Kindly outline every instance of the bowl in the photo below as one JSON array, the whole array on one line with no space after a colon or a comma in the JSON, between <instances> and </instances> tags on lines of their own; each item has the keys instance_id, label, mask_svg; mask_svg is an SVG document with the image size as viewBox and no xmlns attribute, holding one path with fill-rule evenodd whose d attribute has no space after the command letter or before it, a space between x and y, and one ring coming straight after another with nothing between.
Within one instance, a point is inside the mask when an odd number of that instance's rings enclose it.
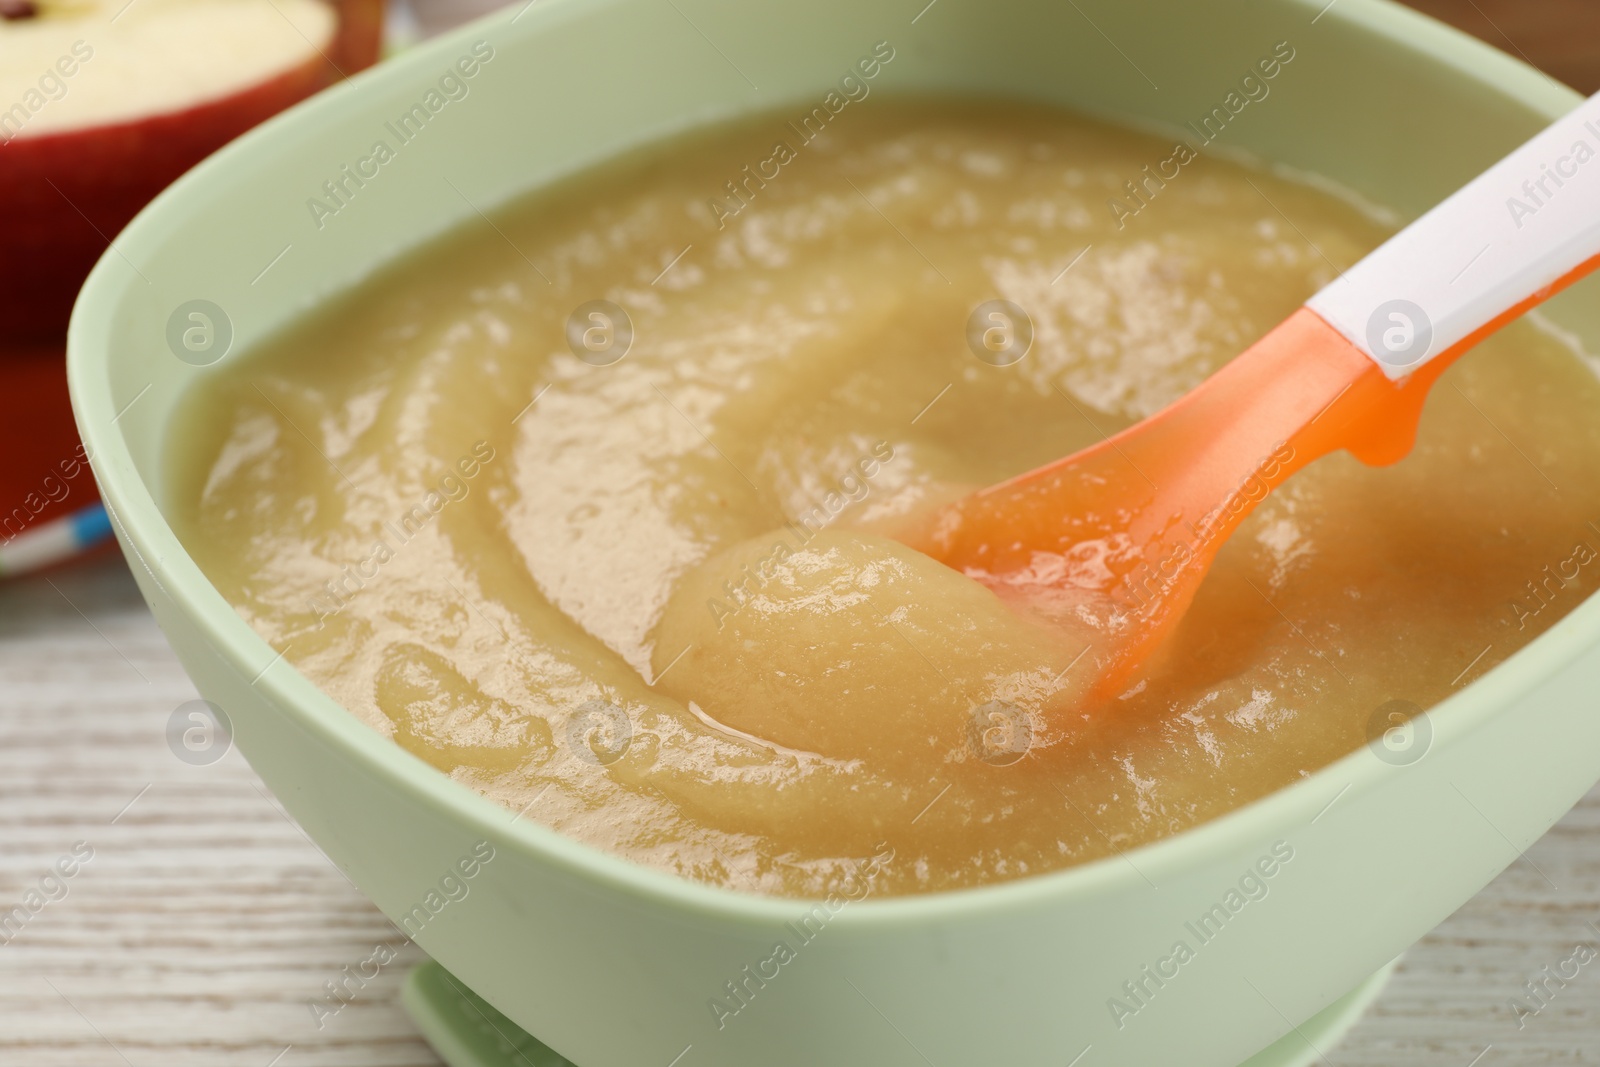
<instances>
[{"instance_id":1,"label":"bowl","mask_svg":"<svg viewBox=\"0 0 1600 1067\"><path fill-rule=\"evenodd\" d=\"M681 880L568 840L469 791L356 721L244 624L185 553L167 520L164 469L174 403L223 359L248 359L254 344L407 251L527 191L673 131L776 106L810 107L879 40L897 52L876 89L1034 98L1162 130L1201 120L1281 41L1296 53L1266 96L1234 115L1212 149L1250 153L1330 180L1403 216L1418 214L1579 100L1526 66L1426 19L1380 0L1244 0L1200 5L1181 0L990 0L822 0L787 6L718 0L536 0L507 8L368 72L267 123L196 168L147 208L96 266L71 319L68 362L76 416L122 547L150 607L203 695L231 716L237 745L306 831L370 898L482 1002L582 1067L962 1064L1232 1067L1284 1038L1259 1064L1303 1061L1320 1041L1304 1021L1349 1015L1347 996L1509 865L1600 777L1600 602L1590 599L1535 641L1416 720L1407 755L1376 743L1232 814L1157 843L1068 870L967 891L829 905L748 895ZM475 74L359 184L343 180L387 128L475 56ZM1547 306L1551 321L1600 348L1594 281ZM1269 892L1233 910L1229 893L1270 865ZM774 979L753 970L780 941L801 944ZM212 328L186 348L181 337L197 308ZM337 212L315 210L331 181L343 184Z\"/></svg>"}]
</instances>

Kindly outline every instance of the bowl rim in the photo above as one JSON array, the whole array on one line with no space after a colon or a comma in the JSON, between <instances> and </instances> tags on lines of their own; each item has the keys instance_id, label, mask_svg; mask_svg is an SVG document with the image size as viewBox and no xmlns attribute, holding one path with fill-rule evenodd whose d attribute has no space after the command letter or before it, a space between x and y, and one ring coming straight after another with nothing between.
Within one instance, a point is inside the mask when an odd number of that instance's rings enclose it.
<instances>
[{"instance_id":1,"label":"bowl rim","mask_svg":"<svg viewBox=\"0 0 1600 1067\"><path fill-rule=\"evenodd\" d=\"M359 106L361 85L404 79L495 23L523 20L519 33L533 34L591 10L626 0L544 0L536 5L503 8L378 65L268 120L193 168L143 210L95 265L75 305L67 336L67 370L76 423L123 550L204 636L211 649L304 731L396 790L407 791L469 832L517 852L524 860L687 915L762 926L785 922L819 898L778 896L706 884L616 855L525 818L452 778L369 727L295 669L235 612L190 558L139 473L117 423L109 369L115 342L110 311L132 282L120 264L162 244L161 236L196 192L217 188L305 121ZM1138 890L1153 877L1165 878L1303 824L1349 793L1359 795L1401 769L1373 759L1361 748L1271 793L1186 830L1074 866L986 885L859 901L829 921L848 928L918 924ZM1280 0L1451 69L1460 76L1552 120L1576 105L1583 97L1514 57L1390 0ZM1600 641L1600 597L1590 597L1528 645L1428 710L1436 750L1471 731Z\"/></svg>"}]
</instances>

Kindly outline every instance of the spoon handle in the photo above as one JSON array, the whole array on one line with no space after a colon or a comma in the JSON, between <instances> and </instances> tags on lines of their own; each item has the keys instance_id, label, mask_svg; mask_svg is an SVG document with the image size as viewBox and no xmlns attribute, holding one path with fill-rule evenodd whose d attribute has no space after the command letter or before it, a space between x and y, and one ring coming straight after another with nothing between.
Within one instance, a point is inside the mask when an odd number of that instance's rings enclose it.
<instances>
[{"instance_id":1,"label":"spoon handle","mask_svg":"<svg viewBox=\"0 0 1600 1067\"><path fill-rule=\"evenodd\" d=\"M1600 266L1600 97L1597 93L1386 242L1309 300L1307 306L1379 365L1389 379L1400 380L1441 355L1455 356L1494 330Z\"/></svg>"}]
</instances>

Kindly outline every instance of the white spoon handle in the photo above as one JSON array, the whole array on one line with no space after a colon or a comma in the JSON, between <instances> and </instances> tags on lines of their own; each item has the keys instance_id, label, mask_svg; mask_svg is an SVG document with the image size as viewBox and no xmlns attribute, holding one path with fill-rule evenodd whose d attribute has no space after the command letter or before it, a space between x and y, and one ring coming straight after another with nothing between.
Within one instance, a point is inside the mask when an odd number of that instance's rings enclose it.
<instances>
[{"instance_id":1,"label":"white spoon handle","mask_svg":"<svg viewBox=\"0 0 1600 1067\"><path fill-rule=\"evenodd\" d=\"M1600 96L1596 94L1399 233L1313 297L1306 305L1374 360L1392 380L1401 378L1456 346L1469 344L1591 269L1600 253Z\"/></svg>"}]
</instances>

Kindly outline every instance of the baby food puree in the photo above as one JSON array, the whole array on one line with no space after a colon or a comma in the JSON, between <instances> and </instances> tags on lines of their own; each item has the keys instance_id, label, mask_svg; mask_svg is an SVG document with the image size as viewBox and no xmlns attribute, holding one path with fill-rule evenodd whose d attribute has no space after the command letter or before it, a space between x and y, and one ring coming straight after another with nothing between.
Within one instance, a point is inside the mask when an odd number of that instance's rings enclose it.
<instances>
[{"instance_id":1,"label":"baby food puree","mask_svg":"<svg viewBox=\"0 0 1600 1067\"><path fill-rule=\"evenodd\" d=\"M186 398L184 449L171 457L179 535L207 575L265 639L365 723L457 780L576 839L696 880L774 894L915 893L1017 878L1106 856L1217 817L1380 737L1400 708L1427 707L1527 643L1596 587L1600 387L1587 356L1530 323L1510 329L1453 368L1428 405L1415 453L1394 468L1367 468L1343 454L1318 462L1263 504L1227 545L1176 636L1134 689L1101 706L1085 702L1076 666L1096 635L1094 619L1024 619L978 583L887 536L939 504L1086 446L1177 399L1379 243L1391 225L1316 184L1200 152L1169 179L1150 178L1174 144L1038 106L895 100L876 93L810 124L785 112L692 136L609 165L466 226L264 344L218 364Z\"/></svg>"}]
</instances>

